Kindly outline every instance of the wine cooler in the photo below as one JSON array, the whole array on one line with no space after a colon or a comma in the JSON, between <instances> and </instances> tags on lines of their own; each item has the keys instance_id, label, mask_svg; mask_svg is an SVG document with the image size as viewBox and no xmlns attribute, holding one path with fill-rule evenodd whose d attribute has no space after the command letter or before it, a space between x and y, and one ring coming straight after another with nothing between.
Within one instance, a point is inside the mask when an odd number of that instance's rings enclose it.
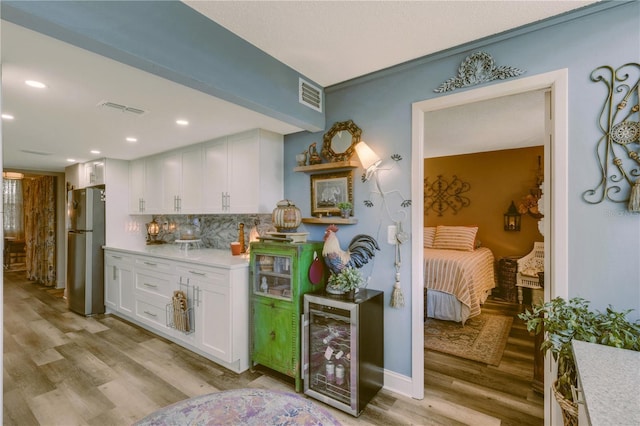
<instances>
[{"instance_id":1,"label":"wine cooler","mask_svg":"<svg viewBox=\"0 0 640 426\"><path fill-rule=\"evenodd\" d=\"M304 301L303 356L304 393L327 404L358 417L366 405L383 386L383 341L383 291L362 289L351 300L344 296L305 294Z\"/></svg>"}]
</instances>

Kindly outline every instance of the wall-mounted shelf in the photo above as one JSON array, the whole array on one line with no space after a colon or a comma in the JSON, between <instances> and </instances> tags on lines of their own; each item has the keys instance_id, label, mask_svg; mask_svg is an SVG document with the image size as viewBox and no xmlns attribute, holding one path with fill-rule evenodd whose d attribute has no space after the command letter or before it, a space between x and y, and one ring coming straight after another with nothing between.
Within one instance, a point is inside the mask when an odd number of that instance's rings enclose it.
<instances>
[{"instance_id":1,"label":"wall-mounted shelf","mask_svg":"<svg viewBox=\"0 0 640 426\"><path fill-rule=\"evenodd\" d=\"M294 173L295 172L315 173L330 170L347 169L352 168L356 168L360 166L359 162L354 160L348 160L350 161L333 162L302 166L298 166L293 169Z\"/></svg>"},{"instance_id":2,"label":"wall-mounted shelf","mask_svg":"<svg viewBox=\"0 0 640 426\"><path fill-rule=\"evenodd\" d=\"M340 224L344 225L357 224L358 220L355 218L343 218L336 216L329 216L325 217L319 218L314 217L306 218L302 218L302 223L313 224Z\"/></svg>"}]
</instances>

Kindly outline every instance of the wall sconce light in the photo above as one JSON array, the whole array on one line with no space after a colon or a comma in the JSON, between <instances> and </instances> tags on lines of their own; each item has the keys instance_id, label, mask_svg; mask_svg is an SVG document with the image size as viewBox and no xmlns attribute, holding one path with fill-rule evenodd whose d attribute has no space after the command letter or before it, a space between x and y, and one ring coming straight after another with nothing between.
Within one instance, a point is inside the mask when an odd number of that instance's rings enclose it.
<instances>
[{"instance_id":1,"label":"wall sconce light","mask_svg":"<svg viewBox=\"0 0 640 426\"><path fill-rule=\"evenodd\" d=\"M363 141L356 144L355 149L357 155L362 165L365 170L365 175L363 179L365 182L369 180L377 170L382 161L378 155Z\"/></svg>"},{"instance_id":2,"label":"wall sconce light","mask_svg":"<svg viewBox=\"0 0 640 426\"><path fill-rule=\"evenodd\" d=\"M518 211L513 201L512 201L510 206L508 210L504 215L504 231L520 231L521 227L521 215Z\"/></svg>"}]
</instances>

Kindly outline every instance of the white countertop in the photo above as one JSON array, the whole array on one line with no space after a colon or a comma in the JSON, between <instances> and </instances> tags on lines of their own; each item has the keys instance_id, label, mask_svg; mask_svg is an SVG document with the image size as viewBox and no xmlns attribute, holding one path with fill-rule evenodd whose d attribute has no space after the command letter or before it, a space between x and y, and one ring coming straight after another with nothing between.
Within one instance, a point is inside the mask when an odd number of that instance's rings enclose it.
<instances>
[{"instance_id":1,"label":"white countertop","mask_svg":"<svg viewBox=\"0 0 640 426\"><path fill-rule=\"evenodd\" d=\"M177 244L160 244L158 245L142 245L134 247L122 247L104 246L104 250L110 250L137 255L144 255L171 260L193 263L208 266L224 267L229 269L242 268L248 267L249 261L249 255L245 254L233 256L229 250L212 249L204 248L192 248L186 249L182 248Z\"/></svg>"},{"instance_id":2,"label":"white countertop","mask_svg":"<svg viewBox=\"0 0 640 426\"><path fill-rule=\"evenodd\" d=\"M583 389L583 393L589 419L592 426L629 425L640 425L640 352L615 348L604 345L596 344L573 340L572 345L577 368Z\"/></svg>"}]
</instances>

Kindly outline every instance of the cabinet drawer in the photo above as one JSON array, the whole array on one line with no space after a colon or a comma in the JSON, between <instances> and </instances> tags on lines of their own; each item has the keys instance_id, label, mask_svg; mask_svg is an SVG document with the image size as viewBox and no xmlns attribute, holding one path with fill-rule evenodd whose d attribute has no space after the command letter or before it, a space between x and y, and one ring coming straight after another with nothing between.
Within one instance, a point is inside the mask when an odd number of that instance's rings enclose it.
<instances>
[{"instance_id":1,"label":"cabinet drawer","mask_svg":"<svg viewBox=\"0 0 640 426\"><path fill-rule=\"evenodd\" d=\"M167 299L167 303L172 296L173 288L175 287L172 283L172 276L170 275L155 273L151 271L140 271L136 270L135 275L135 288L137 292L143 292L161 296Z\"/></svg>"},{"instance_id":2,"label":"cabinet drawer","mask_svg":"<svg viewBox=\"0 0 640 426\"><path fill-rule=\"evenodd\" d=\"M135 316L157 327L166 328L166 305L158 303L150 303L136 298L135 312Z\"/></svg>"},{"instance_id":3,"label":"cabinet drawer","mask_svg":"<svg viewBox=\"0 0 640 426\"><path fill-rule=\"evenodd\" d=\"M136 268L142 268L153 271L154 270L166 272L169 272L171 268L171 263L154 258L147 258L141 257L143 258L136 258L135 264Z\"/></svg>"},{"instance_id":4,"label":"cabinet drawer","mask_svg":"<svg viewBox=\"0 0 640 426\"><path fill-rule=\"evenodd\" d=\"M194 267L176 267L176 274L179 276L180 284L194 284L196 281L200 284L222 284L227 285L229 282L229 270L218 268L211 268L196 266Z\"/></svg>"},{"instance_id":5,"label":"cabinet drawer","mask_svg":"<svg viewBox=\"0 0 640 426\"><path fill-rule=\"evenodd\" d=\"M105 251L105 261L111 264L120 265L133 265L133 257L125 255L115 252Z\"/></svg>"}]
</instances>

